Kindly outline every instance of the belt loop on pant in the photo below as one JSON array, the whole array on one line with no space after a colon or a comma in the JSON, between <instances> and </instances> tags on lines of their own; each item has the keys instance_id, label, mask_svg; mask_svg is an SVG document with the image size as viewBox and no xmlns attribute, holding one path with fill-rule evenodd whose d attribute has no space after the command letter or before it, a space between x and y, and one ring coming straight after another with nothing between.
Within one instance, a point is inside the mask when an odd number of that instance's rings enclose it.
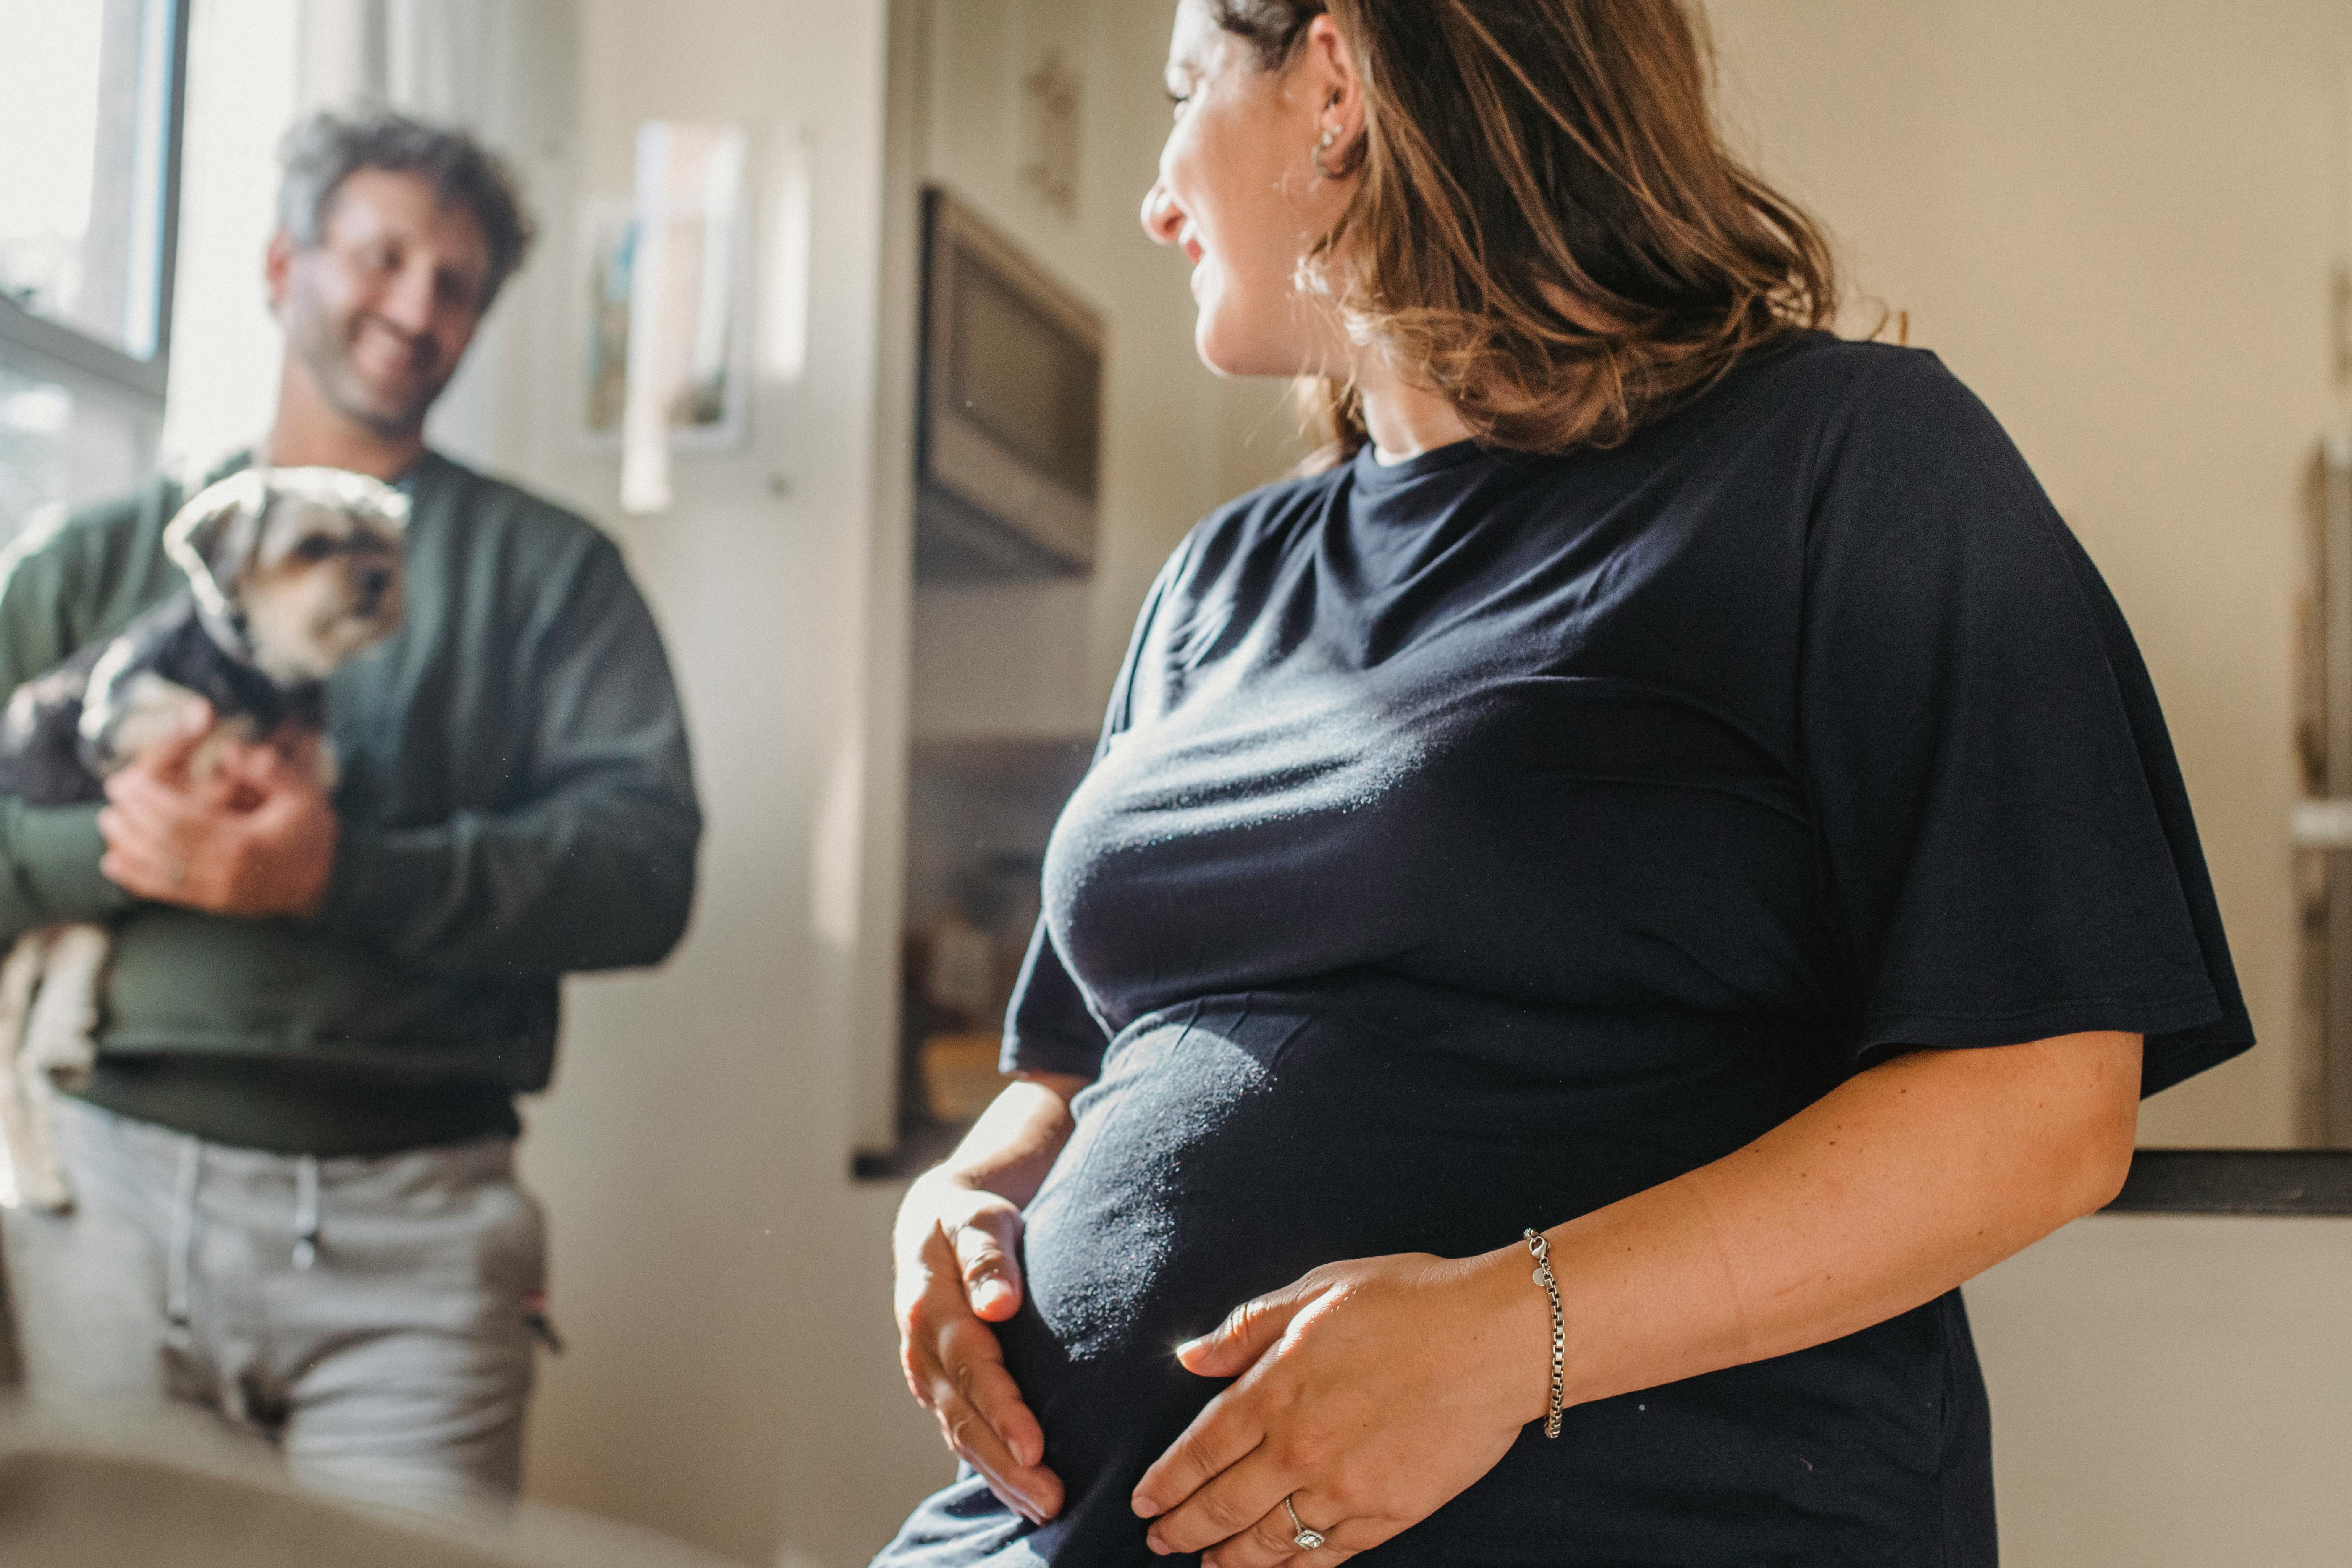
<instances>
[{"instance_id":1,"label":"belt loop on pant","mask_svg":"<svg viewBox=\"0 0 2352 1568\"><path fill-rule=\"evenodd\" d=\"M316 1155L304 1154L299 1157L296 1169L297 1195L294 1226L296 1236L292 1255L292 1265L295 1269L308 1271L316 1262L320 1232L320 1165Z\"/></svg>"},{"instance_id":2,"label":"belt loop on pant","mask_svg":"<svg viewBox=\"0 0 2352 1568\"><path fill-rule=\"evenodd\" d=\"M171 1237L167 1268L167 1319L175 1337L184 1339L189 1330L191 1316L191 1278L195 1240L195 1210L201 1163L201 1142L191 1134L182 1139L175 1194L171 1216Z\"/></svg>"}]
</instances>

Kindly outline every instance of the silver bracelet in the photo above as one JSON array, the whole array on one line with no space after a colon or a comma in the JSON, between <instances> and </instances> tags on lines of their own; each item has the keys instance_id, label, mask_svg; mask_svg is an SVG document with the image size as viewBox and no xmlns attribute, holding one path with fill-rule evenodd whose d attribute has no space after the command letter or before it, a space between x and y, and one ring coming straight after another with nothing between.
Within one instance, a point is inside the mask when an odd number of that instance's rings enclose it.
<instances>
[{"instance_id":1,"label":"silver bracelet","mask_svg":"<svg viewBox=\"0 0 2352 1568\"><path fill-rule=\"evenodd\" d=\"M1549 1261L1549 1243L1547 1237L1529 1227L1523 1235L1536 1260L1533 1280L1545 1290L1549 1298L1552 1323L1549 1401L1545 1425L1545 1436L1556 1439L1560 1434L1565 1405L1564 1395L1565 1332L1564 1310L1557 1282Z\"/></svg>"}]
</instances>

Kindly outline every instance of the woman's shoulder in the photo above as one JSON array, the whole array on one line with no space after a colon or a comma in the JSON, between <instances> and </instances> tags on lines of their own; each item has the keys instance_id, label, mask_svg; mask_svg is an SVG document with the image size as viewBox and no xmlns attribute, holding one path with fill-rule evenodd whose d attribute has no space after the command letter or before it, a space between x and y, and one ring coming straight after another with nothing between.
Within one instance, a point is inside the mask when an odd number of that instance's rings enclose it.
<instances>
[{"instance_id":1,"label":"woman's shoulder","mask_svg":"<svg viewBox=\"0 0 2352 1568\"><path fill-rule=\"evenodd\" d=\"M2026 460L1987 404L1931 350L1839 339L1818 331L1737 368L1715 392L1658 431L1668 442L1691 447L1694 461L1801 466L1813 514L1837 491L1856 489L1919 494L1937 489L1957 497L2040 495Z\"/></svg>"},{"instance_id":2,"label":"woman's shoulder","mask_svg":"<svg viewBox=\"0 0 2352 1568\"><path fill-rule=\"evenodd\" d=\"M1811 332L1782 350L1763 355L1735 371L1724 389L1733 403L1817 426L1832 441L1850 439L1972 443L2000 433L1999 425L1979 397L1931 350Z\"/></svg>"},{"instance_id":3,"label":"woman's shoulder","mask_svg":"<svg viewBox=\"0 0 2352 1568\"><path fill-rule=\"evenodd\" d=\"M1824 331L1809 331L1780 348L1760 354L1735 368L1719 389L1730 402L1770 408L1786 414L1835 421L1861 415L1899 420L1968 405L1981 408L1979 401L1934 351L1873 341L1843 339Z\"/></svg>"},{"instance_id":4,"label":"woman's shoulder","mask_svg":"<svg viewBox=\"0 0 2352 1568\"><path fill-rule=\"evenodd\" d=\"M1933 352L1876 343L1836 342L1790 358L1776 393L1789 406L1801 406L1806 423L1801 532L1811 578L1872 582L1878 608L1912 621L1960 605L1980 613L2000 603L2072 599L2095 573L2020 447L1984 401Z\"/></svg>"}]
</instances>

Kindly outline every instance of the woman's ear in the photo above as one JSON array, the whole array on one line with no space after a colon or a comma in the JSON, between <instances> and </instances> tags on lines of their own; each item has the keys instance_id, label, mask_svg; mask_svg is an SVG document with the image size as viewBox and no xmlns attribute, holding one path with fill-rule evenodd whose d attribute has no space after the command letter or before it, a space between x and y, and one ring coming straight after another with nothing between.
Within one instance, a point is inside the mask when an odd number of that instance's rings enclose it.
<instances>
[{"instance_id":1,"label":"woman's ear","mask_svg":"<svg viewBox=\"0 0 2352 1568\"><path fill-rule=\"evenodd\" d=\"M1351 47L1328 12L1317 16L1309 25L1297 67L1299 86L1314 107L1320 164L1335 174L1352 173L1361 159L1367 105ZM1330 139L1327 146L1320 140L1328 134Z\"/></svg>"}]
</instances>

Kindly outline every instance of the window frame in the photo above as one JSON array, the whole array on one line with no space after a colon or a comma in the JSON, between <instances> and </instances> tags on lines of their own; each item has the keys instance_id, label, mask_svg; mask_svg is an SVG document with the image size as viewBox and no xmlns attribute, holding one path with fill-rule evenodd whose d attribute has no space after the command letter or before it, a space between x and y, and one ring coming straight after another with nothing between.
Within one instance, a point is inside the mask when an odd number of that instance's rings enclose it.
<instances>
[{"instance_id":1,"label":"window frame","mask_svg":"<svg viewBox=\"0 0 2352 1568\"><path fill-rule=\"evenodd\" d=\"M68 324L48 319L0 294L0 363L133 405L161 422L168 378L174 300L192 0L166 0L167 59L160 126L163 138L155 279L155 352L143 360Z\"/></svg>"}]
</instances>

